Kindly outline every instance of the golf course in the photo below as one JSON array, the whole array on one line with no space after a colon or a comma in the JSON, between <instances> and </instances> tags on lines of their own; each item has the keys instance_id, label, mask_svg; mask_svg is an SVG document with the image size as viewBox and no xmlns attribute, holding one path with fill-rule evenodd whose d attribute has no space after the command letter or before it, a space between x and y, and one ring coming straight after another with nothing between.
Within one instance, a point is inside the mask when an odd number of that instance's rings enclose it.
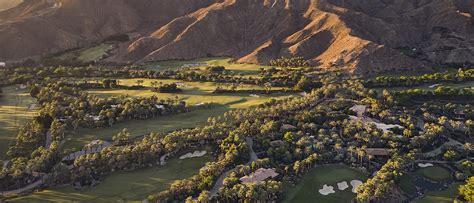
<instances>
[{"instance_id":1,"label":"golf course","mask_svg":"<svg viewBox=\"0 0 474 203\"><path fill-rule=\"evenodd\" d=\"M341 164L335 165L325 165L316 167L303 176L300 182L296 186L292 186L288 183L284 185L285 201L283 202L290 203L319 202L349 202L357 195L352 192L352 188L349 183L349 187L342 191L338 189L338 183L345 181L348 183L354 180L366 181L367 176L358 171ZM334 188L335 193L324 195L317 191L325 186L324 185Z\"/></svg>"}]
</instances>

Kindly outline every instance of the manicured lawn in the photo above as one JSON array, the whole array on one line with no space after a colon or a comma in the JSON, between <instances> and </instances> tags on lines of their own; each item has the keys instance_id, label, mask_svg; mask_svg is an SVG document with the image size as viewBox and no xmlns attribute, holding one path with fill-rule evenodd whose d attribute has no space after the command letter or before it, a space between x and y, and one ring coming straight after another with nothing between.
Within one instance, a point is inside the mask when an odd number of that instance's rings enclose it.
<instances>
[{"instance_id":1,"label":"manicured lawn","mask_svg":"<svg viewBox=\"0 0 474 203\"><path fill-rule=\"evenodd\" d=\"M411 195L415 195L416 193L416 186L412 181L414 177L410 174L403 174L405 175L401 176L399 184L401 189L406 193L410 194Z\"/></svg>"},{"instance_id":2,"label":"manicured lawn","mask_svg":"<svg viewBox=\"0 0 474 203\"><path fill-rule=\"evenodd\" d=\"M94 47L86 48L75 50L61 54L61 55L53 57L54 61L55 60L70 62L74 62L74 61L82 63L86 63L98 60L102 58L107 52L113 48L113 45L103 43L105 44L101 44Z\"/></svg>"},{"instance_id":3,"label":"manicured lawn","mask_svg":"<svg viewBox=\"0 0 474 203\"><path fill-rule=\"evenodd\" d=\"M215 117L221 115L231 109L243 109L264 103L274 98L279 98L289 96L284 94L263 95L259 97L252 97L248 94L212 94L216 87L216 84L211 82L186 82L175 80L132 79L120 79L120 85L131 86L136 85L137 80L144 80L143 86L151 87L151 82L155 81L165 83L183 83L183 92L177 93L155 93L148 89L135 90L113 89L108 90L100 89L87 91L90 93L102 97L122 96L135 97L143 97L156 96L165 100L169 98L174 99L177 97L191 107L191 112L181 114L164 116L146 120L134 120L116 124L112 128L98 129L79 129L75 132L71 132L69 135L70 140L65 143L64 149L79 149L91 141L97 139L110 140L112 136L116 134L126 127L133 136L139 136L153 132L166 132L174 130L197 127L206 123L209 117ZM217 103L212 108L206 109L195 107L196 104L208 102ZM242 88L261 88L256 86L247 85Z\"/></svg>"},{"instance_id":4,"label":"manicured lawn","mask_svg":"<svg viewBox=\"0 0 474 203\"><path fill-rule=\"evenodd\" d=\"M303 177L300 183L293 187L288 184L284 184L284 190L286 197L284 202L298 203L315 202L342 202L346 203L351 201L357 194L351 192L352 188L350 184L350 180L359 180L363 182L367 179L366 175L360 172L343 165L329 165L327 166L320 166L313 169ZM336 193L330 194L326 196L321 195L318 190L322 188L325 183L329 186L333 186ZM347 180L349 187L343 191L338 190L337 183L341 182Z\"/></svg>"},{"instance_id":5,"label":"manicured lawn","mask_svg":"<svg viewBox=\"0 0 474 203\"><path fill-rule=\"evenodd\" d=\"M21 90L14 86L12 86L3 88L3 95L0 99L0 159L4 158L9 145L13 143L16 137L17 131L18 133L18 128L27 122L30 121L36 112L36 108L29 110L28 108L30 104L36 104L36 100L30 96L28 90Z\"/></svg>"},{"instance_id":6,"label":"manicured lawn","mask_svg":"<svg viewBox=\"0 0 474 203\"><path fill-rule=\"evenodd\" d=\"M138 90L108 89L89 90L88 92L92 94L104 97L121 96L146 97L156 96L165 100L169 98L175 99L177 97L181 100L186 101L187 105L192 105L204 102L212 102L225 105L245 99L245 102L249 102L253 104L257 101L263 103L274 97L287 96L282 94L262 95L258 98L252 97L248 94L215 94L211 93L218 87L214 82L187 82L176 80L165 80L143 79L120 79L120 85L129 86L137 85L137 80L144 80L143 86L147 87L151 87L151 82L162 82L163 84L180 83L184 85L184 87L179 87L184 91L179 93L159 93L153 92L147 88ZM256 85L245 85L241 88L239 85L239 89L262 89L264 88ZM248 106L243 105L246 109Z\"/></svg>"},{"instance_id":7,"label":"manicured lawn","mask_svg":"<svg viewBox=\"0 0 474 203\"><path fill-rule=\"evenodd\" d=\"M425 177L432 180L436 181L440 181L452 178L450 171L440 166L432 166L434 167L430 167L417 170L416 173Z\"/></svg>"},{"instance_id":8,"label":"manicured lawn","mask_svg":"<svg viewBox=\"0 0 474 203\"><path fill-rule=\"evenodd\" d=\"M16 202L68 202L72 201L79 202L101 202L140 201L146 199L148 195L158 193L166 189L173 181L188 178L198 173L199 169L207 162L212 160L212 156L204 156L204 157L185 159L186 160L172 159L163 167L157 167L127 172L118 172L106 177L97 187L91 187L80 190L76 190L70 186L54 189L46 190L12 200Z\"/></svg>"},{"instance_id":9,"label":"manicured lawn","mask_svg":"<svg viewBox=\"0 0 474 203\"><path fill-rule=\"evenodd\" d=\"M452 185L447 189L443 191L429 192L426 195L426 196L416 202L419 203L452 203L457 196L458 194L458 187L463 183L455 183Z\"/></svg>"},{"instance_id":10,"label":"manicured lawn","mask_svg":"<svg viewBox=\"0 0 474 203\"><path fill-rule=\"evenodd\" d=\"M206 64L216 66L222 66L226 67L226 70L233 71L237 73L241 73L245 75L253 75L257 74L260 68L269 68L272 66L267 66L252 64L245 64L231 63L232 58L222 57L216 57L212 58L205 58L193 60L181 61L178 60L154 62L149 64L144 67L151 70L159 70L157 71L168 69L173 69L181 67L187 64Z\"/></svg>"},{"instance_id":11,"label":"manicured lawn","mask_svg":"<svg viewBox=\"0 0 474 203\"><path fill-rule=\"evenodd\" d=\"M155 119L141 120L135 120L116 124L112 128L92 129L88 129L82 128L68 134L68 140L62 149L74 149L78 150L91 141L99 139L104 140L111 140L111 138L126 127L133 137L140 136L153 132L166 132L180 129L191 128L206 124L208 117L213 117L221 115L227 111L229 107L223 106L218 106L211 109L199 109L186 113L172 115L168 115L165 117L159 117Z\"/></svg>"}]
</instances>

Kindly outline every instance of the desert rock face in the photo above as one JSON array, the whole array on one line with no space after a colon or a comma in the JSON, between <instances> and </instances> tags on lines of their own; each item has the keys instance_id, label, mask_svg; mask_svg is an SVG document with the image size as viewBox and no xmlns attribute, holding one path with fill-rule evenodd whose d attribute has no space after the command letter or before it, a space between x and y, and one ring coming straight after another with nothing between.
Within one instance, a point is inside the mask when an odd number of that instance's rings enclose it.
<instances>
[{"instance_id":1,"label":"desert rock face","mask_svg":"<svg viewBox=\"0 0 474 203\"><path fill-rule=\"evenodd\" d=\"M18 58L55 52L76 47L86 46L113 34L136 33L138 37L127 43L120 46L108 60L127 63L142 63L156 60L179 59L190 59L211 56L231 56L236 58L237 62L254 63L267 63L272 59L282 56L303 56L319 66L329 68L342 68L358 73L364 73L400 69L427 68L433 64L474 64L474 21L472 17L474 10L474 2L462 0L364 0L357 1L339 0L175 0L150 1L146 0L129 1L125 0L30 0L13 9L0 13L0 44L9 48L0 50L0 56L7 58Z\"/></svg>"}]
</instances>

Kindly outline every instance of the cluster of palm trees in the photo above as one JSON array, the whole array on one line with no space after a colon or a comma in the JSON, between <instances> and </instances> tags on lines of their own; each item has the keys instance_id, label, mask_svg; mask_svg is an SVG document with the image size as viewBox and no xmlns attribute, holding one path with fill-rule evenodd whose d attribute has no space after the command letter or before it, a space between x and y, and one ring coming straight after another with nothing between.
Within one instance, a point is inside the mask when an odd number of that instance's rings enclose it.
<instances>
[{"instance_id":1,"label":"cluster of palm trees","mask_svg":"<svg viewBox=\"0 0 474 203\"><path fill-rule=\"evenodd\" d=\"M64 137L64 133L66 129L71 128L75 129L80 126L85 127L102 127L111 126L115 123L133 119L146 119L171 113L186 112L186 108L185 103L173 100L164 100L154 96L146 98L109 98L105 99L89 95L77 88L68 86L66 82L55 82L43 87L36 86L39 90L34 94L41 106L39 112L31 122L20 128L15 144L9 149L8 154L12 160L17 160L11 162L3 177L8 180L12 179L11 174L16 173L15 179L19 180L14 183L20 185L36 178L30 175L34 172L46 172L57 163L60 161L58 150L59 144ZM24 169L27 166L31 168L28 170ZM17 173L18 170L23 173ZM9 187L8 183L5 187Z\"/></svg>"},{"instance_id":2,"label":"cluster of palm trees","mask_svg":"<svg viewBox=\"0 0 474 203\"><path fill-rule=\"evenodd\" d=\"M372 88L373 87L412 87L421 85L426 84L431 84L447 82L454 83L470 81L474 80L474 69L468 69L466 70L460 69L454 73L436 73L426 74L419 76L401 76L397 77L383 76L376 77L375 79L371 79L367 80L364 84L368 87Z\"/></svg>"},{"instance_id":3,"label":"cluster of palm trees","mask_svg":"<svg viewBox=\"0 0 474 203\"><path fill-rule=\"evenodd\" d=\"M357 200L360 202L381 201L384 199L388 199L390 192L396 187L395 182L399 179L402 174L403 167L406 162L406 158L402 157L395 156L390 160L386 162L376 174L375 176L369 179L364 183L357 188Z\"/></svg>"},{"instance_id":4,"label":"cluster of palm trees","mask_svg":"<svg viewBox=\"0 0 474 203\"><path fill-rule=\"evenodd\" d=\"M308 67L310 64L310 62L302 57L283 57L269 61L271 66L284 67L295 67L293 68L300 67Z\"/></svg>"}]
</instances>

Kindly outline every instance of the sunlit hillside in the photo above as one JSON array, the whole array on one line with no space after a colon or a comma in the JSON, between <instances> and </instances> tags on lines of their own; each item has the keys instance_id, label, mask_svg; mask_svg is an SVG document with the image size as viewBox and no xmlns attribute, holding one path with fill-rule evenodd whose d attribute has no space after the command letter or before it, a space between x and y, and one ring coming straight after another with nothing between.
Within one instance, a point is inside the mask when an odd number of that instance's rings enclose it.
<instances>
[{"instance_id":1,"label":"sunlit hillside","mask_svg":"<svg viewBox=\"0 0 474 203\"><path fill-rule=\"evenodd\" d=\"M22 2L24 0L4 0L0 1L0 11L6 10L10 8L14 7Z\"/></svg>"}]
</instances>

